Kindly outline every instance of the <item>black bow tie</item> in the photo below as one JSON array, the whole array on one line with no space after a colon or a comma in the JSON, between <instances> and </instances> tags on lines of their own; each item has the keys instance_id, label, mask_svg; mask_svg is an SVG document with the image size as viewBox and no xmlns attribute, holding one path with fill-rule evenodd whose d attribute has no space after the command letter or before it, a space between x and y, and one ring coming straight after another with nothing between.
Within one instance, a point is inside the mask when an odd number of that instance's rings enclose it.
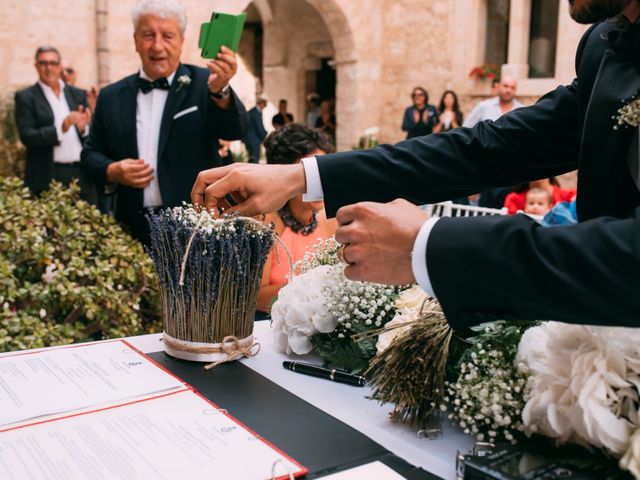
<instances>
[{"instance_id":1,"label":"black bow tie","mask_svg":"<svg viewBox=\"0 0 640 480\"><path fill-rule=\"evenodd\" d=\"M163 90L169 90L170 86L167 79L164 77L151 81L138 77L137 82L137 86L140 91L145 94L149 92L155 88Z\"/></svg>"}]
</instances>

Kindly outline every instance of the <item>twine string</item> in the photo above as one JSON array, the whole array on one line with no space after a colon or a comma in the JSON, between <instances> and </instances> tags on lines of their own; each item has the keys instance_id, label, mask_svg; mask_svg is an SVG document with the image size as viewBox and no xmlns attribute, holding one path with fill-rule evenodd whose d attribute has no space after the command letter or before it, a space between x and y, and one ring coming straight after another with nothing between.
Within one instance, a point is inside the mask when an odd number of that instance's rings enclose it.
<instances>
[{"instance_id":1,"label":"twine string","mask_svg":"<svg viewBox=\"0 0 640 480\"><path fill-rule=\"evenodd\" d=\"M261 347L260 343L256 342L243 346L238 338L234 336L225 336L221 344L221 348L222 352L228 355L223 359L218 360L209 364L204 367L207 370L217 367L218 365L237 360L244 357L250 358L256 356L260 351Z\"/></svg>"},{"instance_id":2,"label":"twine string","mask_svg":"<svg viewBox=\"0 0 640 480\"><path fill-rule=\"evenodd\" d=\"M180 276L178 284L180 287L184 286L184 276L188 257L194 238L198 231L198 228L204 219L206 214L201 213L200 217L194 228L192 233L189 239L182 261Z\"/></svg>"}]
</instances>

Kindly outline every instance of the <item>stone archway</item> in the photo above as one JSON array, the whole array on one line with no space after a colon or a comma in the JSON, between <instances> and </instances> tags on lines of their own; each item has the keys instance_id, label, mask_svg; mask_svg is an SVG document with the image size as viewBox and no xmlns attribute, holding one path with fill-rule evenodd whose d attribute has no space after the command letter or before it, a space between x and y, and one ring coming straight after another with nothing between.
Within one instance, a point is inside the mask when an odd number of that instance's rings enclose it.
<instances>
[{"instance_id":1,"label":"stone archway","mask_svg":"<svg viewBox=\"0 0 640 480\"><path fill-rule=\"evenodd\" d=\"M263 40L261 77L263 89L261 93L265 94L272 103L277 103L280 98L287 98L290 110L297 121L305 121L306 107L305 96L313 90L310 86L315 73L328 63L335 69L335 89L337 128L337 146L339 150L350 149L358 137L356 108L357 88L355 65L355 45L350 25L343 10L335 0L254 0L245 4L244 11L259 15L263 29ZM247 63L252 63L253 59L246 59Z\"/></svg>"},{"instance_id":2,"label":"stone archway","mask_svg":"<svg viewBox=\"0 0 640 480\"><path fill-rule=\"evenodd\" d=\"M318 12L329 31L333 45L334 55L334 64L336 71L336 116L338 125L336 142L338 150L349 150L359 137L357 118L357 104L354 100L358 98L357 85L356 58L356 49L351 27L345 13L335 0L304 0Z\"/></svg>"}]
</instances>

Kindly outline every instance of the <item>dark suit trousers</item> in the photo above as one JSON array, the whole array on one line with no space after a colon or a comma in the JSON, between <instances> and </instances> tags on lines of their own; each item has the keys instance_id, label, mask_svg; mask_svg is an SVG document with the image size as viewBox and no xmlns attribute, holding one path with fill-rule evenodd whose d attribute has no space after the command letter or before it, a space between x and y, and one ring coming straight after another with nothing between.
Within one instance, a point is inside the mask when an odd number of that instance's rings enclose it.
<instances>
[{"instance_id":1,"label":"dark suit trousers","mask_svg":"<svg viewBox=\"0 0 640 480\"><path fill-rule=\"evenodd\" d=\"M57 181L68 187L73 180L77 180L80 187L80 198L85 201L93 205L97 205L97 191L93 182L80 168L79 162L69 163L54 163L53 168L53 180ZM42 190L35 193L38 194L42 193Z\"/></svg>"}]
</instances>

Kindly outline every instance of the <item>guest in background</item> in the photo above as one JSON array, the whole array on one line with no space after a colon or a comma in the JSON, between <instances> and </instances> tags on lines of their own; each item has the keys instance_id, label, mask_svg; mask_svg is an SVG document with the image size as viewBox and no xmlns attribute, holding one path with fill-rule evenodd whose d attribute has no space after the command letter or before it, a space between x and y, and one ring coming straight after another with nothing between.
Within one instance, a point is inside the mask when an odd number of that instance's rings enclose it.
<instances>
[{"instance_id":1,"label":"guest in background","mask_svg":"<svg viewBox=\"0 0 640 480\"><path fill-rule=\"evenodd\" d=\"M519 211L525 209L526 197L528 191L535 188L539 188L547 192L551 197L552 201L551 206L559 202L570 202L576 197L576 189L563 189L559 187L557 182L554 177L533 181L514 187L513 191L506 196L504 206L507 207L509 214L514 214Z\"/></svg>"},{"instance_id":2,"label":"guest in background","mask_svg":"<svg viewBox=\"0 0 640 480\"><path fill-rule=\"evenodd\" d=\"M433 127L433 133L445 132L461 126L463 122L463 116L459 106L458 98L455 92L451 90L446 90L441 98L438 109L439 122Z\"/></svg>"},{"instance_id":3,"label":"guest in background","mask_svg":"<svg viewBox=\"0 0 640 480\"><path fill-rule=\"evenodd\" d=\"M321 107L320 109L321 101L320 96L316 93L312 93L307 96L307 105L308 109L307 118L307 125L312 128L314 128L318 119L321 114Z\"/></svg>"},{"instance_id":4,"label":"guest in background","mask_svg":"<svg viewBox=\"0 0 640 480\"><path fill-rule=\"evenodd\" d=\"M511 76L506 76L501 79L497 89L497 96L480 102L475 106L463 123L463 126L471 128L481 121L492 120L496 120L503 115L523 106L515 97L517 89L517 82L515 78Z\"/></svg>"},{"instance_id":5,"label":"guest in background","mask_svg":"<svg viewBox=\"0 0 640 480\"><path fill-rule=\"evenodd\" d=\"M292 123L294 119L293 115L287 112L288 103L286 99L281 99L279 102L278 113L272 119L272 124L275 129L281 128L286 125Z\"/></svg>"},{"instance_id":6,"label":"guest in background","mask_svg":"<svg viewBox=\"0 0 640 480\"><path fill-rule=\"evenodd\" d=\"M494 97L498 96L500 84L500 78L498 77L499 78L494 77L491 81L490 97Z\"/></svg>"},{"instance_id":7,"label":"guest in background","mask_svg":"<svg viewBox=\"0 0 640 480\"><path fill-rule=\"evenodd\" d=\"M67 60L63 58L61 61L61 66L62 68L61 73L61 77L65 84L72 86L76 86L77 77L77 73L75 70Z\"/></svg>"},{"instance_id":8,"label":"guest in background","mask_svg":"<svg viewBox=\"0 0 640 480\"><path fill-rule=\"evenodd\" d=\"M337 225L335 219L327 220L323 202L303 202L301 194L291 199L276 213L267 214L265 221L268 225L272 222L275 226L275 232L286 246L294 263L302 259L305 253L310 250L317 240L330 238L335 232ZM327 135L303 125L293 123L273 132L265 139L266 163L283 165L299 163L304 157L329 153L334 149ZM264 318L278 292L286 283L290 268L289 256L282 246L276 242L265 264L257 305L259 318Z\"/></svg>"},{"instance_id":9,"label":"guest in background","mask_svg":"<svg viewBox=\"0 0 640 480\"><path fill-rule=\"evenodd\" d=\"M267 104L266 99L259 97L256 102L256 106L249 110L248 114L249 118L249 124L247 134L244 139L244 144L246 145L249 156L249 163L258 163L260 158L260 152L262 143L267 135L267 131L264 127L262 113Z\"/></svg>"},{"instance_id":10,"label":"guest in background","mask_svg":"<svg viewBox=\"0 0 640 480\"><path fill-rule=\"evenodd\" d=\"M409 107L405 110L402 125L402 130L407 132L407 138L411 138L431 134L435 125L439 122L435 106L428 104L429 96L427 91L421 87L415 87L411 95L413 105Z\"/></svg>"},{"instance_id":11,"label":"guest in background","mask_svg":"<svg viewBox=\"0 0 640 480\"><path fill-rule=\"evenodd\" d=\"M94 184L80 169L80 157L84 141L88 133L91 120L91 112L88 107L86 91L65 84L61 77L62 73L61 58L58 50L51 46L43 46L37 49L35 56L35 66L39 78L36 84L17 92L15 96L15 119L20 138L26 149L26 162L25 183L30 190L38 195L49 187L51 181L56 180L68 186L72 180L78 180L81 198L91 203L96 204L96 190Z\"/></svg>"},{"instance_id":12,"label":"guest in background","mask_svg":"<svg viewBox=\"0 0 640 480\"><path fill-rule=\"evenodd\" d=\"M76 69L65 59L61 59L61 67L62 65L61 77L65 84L72 86L77 87L77 77L78 73ZM98 90L96 86L90 86L86 91L86 97L88 106L92 113L95 111L97 100Z\"/></svg>"},{"instance_id":13,"label":"guest in background","mask_svg":"<svg viewBox=\"0 0 640 480\"><path fill-rule=\"evenodd\" d=\"M329 100L325 100L320 103L320 115L315 124L315 128L321 131L327 135L335 146L336 126L336 119L333 108L333 103Z\"/></svg>"},{"instance_id":14,"label":"guest in background","mask_svg":"<svg viewBox=\"0 0 640 480\"><path fill-rule=\"evenodd\" d=\"M526 193L524 212L531 215L543 216L552 208L552 199L551 195L548 191L538 187L534 188L530 188Z\"/></svg>"},{"instance_id":15,"label":"guest in background","mask_svg":"<svg viewBox=\"0 0 640 480\"><path fill-rule=\"evenodd\" d=\"M101 90L89 137L82 154L82 165L95 179L97 183L115 188L115 218L129 228L133 236L145 244L149 243L149 231L144 215L145 209L177 206L189 200L189 188L201 169L224 165L218 154L218 138L232 140L244 138L248 121L244 106L228 84L237 71L236 55L224 46L216 59L207 63L208 69L180 63L187 19L185 8L175 0L141 0L132 9L134 32L133 39L142 64L139 71Z\"/></svg>"}]
</instances>

